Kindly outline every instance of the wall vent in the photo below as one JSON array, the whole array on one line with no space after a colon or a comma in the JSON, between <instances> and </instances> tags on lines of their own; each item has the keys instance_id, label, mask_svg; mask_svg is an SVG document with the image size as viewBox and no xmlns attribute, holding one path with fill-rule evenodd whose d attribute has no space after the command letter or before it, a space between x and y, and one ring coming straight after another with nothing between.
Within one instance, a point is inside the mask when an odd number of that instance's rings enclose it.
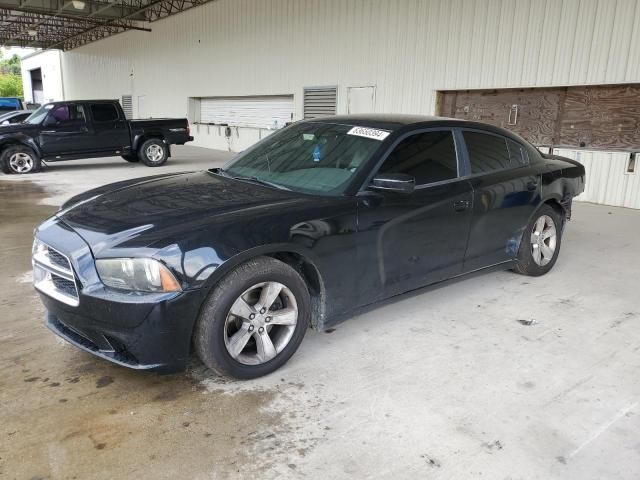
<instances>
[{"instance_id":1,"label":"wall vent","mask_svg":"<svg viewBox=\"0 0 640 480\"><path fill-rule=\"evenodd\" d=\"M310 87L304 89L304 120L334 115L336 114L337 96L337 87Z\"/></svg>"},{"instance_id":2,"label":"wall vent","mask_svg":"<svg viewBox=\"0 0 640 480\"><path fill-rule=\"evenodd\" d=\"M132 96L130 95L123 95L121 99L121 103L126 119L132 119L133 115Z\"/></svg>"}]
</instances>

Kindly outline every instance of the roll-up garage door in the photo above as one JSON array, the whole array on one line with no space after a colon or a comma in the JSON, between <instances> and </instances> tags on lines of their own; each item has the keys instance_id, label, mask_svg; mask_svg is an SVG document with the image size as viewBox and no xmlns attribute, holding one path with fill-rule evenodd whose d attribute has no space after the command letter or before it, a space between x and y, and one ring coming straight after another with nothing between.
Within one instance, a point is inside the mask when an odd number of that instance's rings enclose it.
<instances>
[{"instance_id":1,"label":"roll-up garage door","mask_svg":"<svg viewBox=\"0 0 640 480\"><path fill-rule=\"evenodd\" d=\"M317 88L304 88L304 119L311 119L326 116L336 115L336 109L337 91L336 87L319 87Z\"/></svg>"},{"instance_id":2,"label":"roll-up garage door","mask_svg":"<svg viewBox=\"0 0 640 480\"><path fill-rule=\"evenodd\" d=\"M280 128L293 120L293 96L254 96L250 97L235 97L231 98L211 97L201 99L200 111L201 123L216 124L226 124L233 126L260 128Z\"/></svg>"}]
</instances>

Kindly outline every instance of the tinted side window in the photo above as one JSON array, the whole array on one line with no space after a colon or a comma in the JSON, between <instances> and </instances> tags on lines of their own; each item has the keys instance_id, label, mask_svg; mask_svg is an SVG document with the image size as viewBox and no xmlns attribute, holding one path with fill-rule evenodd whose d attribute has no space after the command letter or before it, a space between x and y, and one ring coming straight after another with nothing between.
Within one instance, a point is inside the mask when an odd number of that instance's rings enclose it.
<instances>
[{"instance_id":1,"label":"tinted side window","mask_svg":"<svg viewBox=\"0 0 640 480\"><path fill-rule=\"evenodd\" d=\"M10 118L10 123L20 123L24 121L30 114L31 113L26 113L15 116L11 120Z\"/></svg>"},{"instance_id":2,"label":"tinted side window","mask_svg":"<svg viewBox=\"0 0 640 480\"><path fill-rule=\"evenodd\" d=\"M463 134L470 160L472 174L484 173L509 168L511 165L506 139L502 137L476 132L468 131L464 131Z\"/></svg>"},{"instance_id":3,"label":"tinted side window","mask_svg":"<svg viewBox=\"0 0 640 480\"><path fill-rule=\"evenodd\" d=\"M456 178L457 174L457 158L452 131L435 131L416 134L408 137L400 142L385 161L378 173L404 173L414 176L417 185L426 184Z\"/></svg>"},{"instance_id":4,"label":"tinted side window","mask_svg":"<svg viewBox=\"0 0 640 480\"><path fill-rule=\"evenodd\" d=\"M118 113L114 105L108 104L91 104L91 110L94 121L101 122L114 121L118 119Z\"/></svg>"},{"instance_id":5,"label":"tinted side window","mask_svg":"<svg viewBox=\"0 0 640 480\"><path fill-rule=\"evenodd\" d=\"M63 126L68 126L85 125L85 117L82 105L68 104L70 105L62 105L53 108L48 115L47 121L50 125Z\"/></svg>"},{"instance_id":6,"label":"tinted side window","mask_svg":"<svg viewBox=\"0 0 640 480\"><path fill-rule=\"evenodd\" d=\"M518 143L511 140L507 140L507 143L509 151L510 160L513 167L528 165L528 158L527 153L522 145Z\"/></svg>"}]
</instances>

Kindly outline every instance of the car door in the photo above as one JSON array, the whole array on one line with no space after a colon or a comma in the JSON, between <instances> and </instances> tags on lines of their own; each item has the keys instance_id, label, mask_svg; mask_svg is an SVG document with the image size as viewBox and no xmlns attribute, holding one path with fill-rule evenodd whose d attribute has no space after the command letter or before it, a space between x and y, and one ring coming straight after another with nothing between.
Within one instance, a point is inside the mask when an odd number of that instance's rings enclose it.
<instances>
[{"instance_id":1,"label":"car door","mask_svg":"<svg viewBox=\"0 0 640 480\"><path fill-rule=\"evenodd\" d=\"M122 152L126 147L130 146L130 134L128 124L122 113L113 103L101 102L97 102L88 104L93 126L93 139L96 152L102 152L106 154L114 154Z\"/></svg>"},{"instance_id":2,"label":"car door","mask_svg":"<svg viewBox=\"0 0 640 480\"><path fill-rule=\"evenodd\" d=\"M361 299L364 304L455 276L461 273L471 218L472 190L470 183L459 177L460 160L456 149L456 137L452 129L431 129L411 133L398 141L379 167L378 174L404 173L413 176L416 182L414 192L407 194L370 190L360 192L358 208L358 227L360 238L358 249L358 259L361 272Z\"/></svg>"},{"instance_id":3,"label":"car door","mask_svg":"<svg viewBox=\"0 0 640 480\"><path fill-rule=\"evenodd\" d=\"M539 179L535 169L529 166L526 149L519 142L487 131L466 129L460 133L463 139L467 173L474 191L473 211L467 252L464 264L464 271L470 271L508 261L516 255L524 228L538 204L540 192Z\"/></svg>"},{"instance_id":4,"label":"car door","mask_svg":"<svg viewBox=\"0 0 640 480\"><path fill-rule=\"evenodd\" d=\"M59 105L54 105L43 122L39 137L39 143L44 157L61 157L81 154L91 148L91 140L83 105L79 104L66 103Z\"/></svg>"}]
</instances>

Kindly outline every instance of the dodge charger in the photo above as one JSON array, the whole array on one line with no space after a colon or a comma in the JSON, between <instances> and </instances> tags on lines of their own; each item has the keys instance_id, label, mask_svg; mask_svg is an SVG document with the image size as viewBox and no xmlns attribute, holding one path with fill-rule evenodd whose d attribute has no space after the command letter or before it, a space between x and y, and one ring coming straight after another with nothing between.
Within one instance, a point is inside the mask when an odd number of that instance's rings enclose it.
<instances>
[{"instance_id":1,"label":"dodge charger","mask_svg":"<svg viewBox=\"0 0 640 480\"><path fill-rule=\"evenodd\" d=\"M486 124L432 117L393 115L334 116L299 122L277 131L233 159L227 166L200 172L166 174L114 183L73 197L36 229L33 250L34 285L46 307L46 324L53 332L80 348L106 360L135 369L174 371L184 368L193 352L216 373L243 379L258 377L275 371L291 358L309 328L323 330L381 301L473 274L501 269L534 276L546 274L557 262L565 223L570 218L572 199L584 190L585 169L570 159L543 154L516 134Z\"/></svg>"}]
</instances>

